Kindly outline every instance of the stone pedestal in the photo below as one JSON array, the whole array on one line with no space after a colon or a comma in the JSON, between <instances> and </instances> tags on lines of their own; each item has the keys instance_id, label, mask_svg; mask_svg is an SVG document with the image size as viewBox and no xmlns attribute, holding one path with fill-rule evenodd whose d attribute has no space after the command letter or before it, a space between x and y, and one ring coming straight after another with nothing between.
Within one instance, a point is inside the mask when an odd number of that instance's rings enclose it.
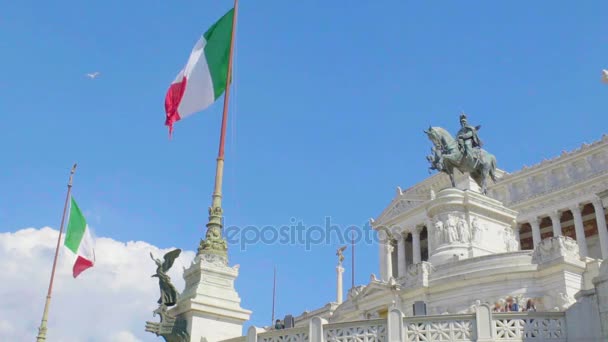
<instances>
[{"instance_id":1,"label":"stone pedestal","mask_svg":"<svg viewBox=\"0 0 608 342\"><path fill-rule=\"evenodd\" d=\"M431 248L429 252L430 262L435 265L484 255L516 251L518 246L513 229L517 212L504 206L498 201L472 190L462 190L454 188L448 188L437 193L436 197L428 206L428 214L432 223L428 230Z\"/></svg>"},{"instance_id":2,"label":"stone pedestal","mask_svg":"<svg viewBox=\"0 0 608 342\"><path fill-rule=\"evenodd\" d=\"M238 266L230 267L224 257L211 254L198 254L189 269L184 269L185 288L176 305L171 311L172 315L186 319L191 342L200 342L202 338L209 342L214 342L226 339L243 336L243 324L250 318L251 312L240 307L240 298L234 287L234 282L238 275Z\"/></svg>"},{"instance_id":3,"label":"stone pedestal","mask_svg":"<svg viewBox=\"0 0 608 342\"><path fill-rule=\"evenodd\" d=\"M479 193L481 193L481 189L477 183L467 174L463 174L465 175L456 176L455 179L456 184L456 188L465 191L473 191Z\"/></svg>"}]
</instances>

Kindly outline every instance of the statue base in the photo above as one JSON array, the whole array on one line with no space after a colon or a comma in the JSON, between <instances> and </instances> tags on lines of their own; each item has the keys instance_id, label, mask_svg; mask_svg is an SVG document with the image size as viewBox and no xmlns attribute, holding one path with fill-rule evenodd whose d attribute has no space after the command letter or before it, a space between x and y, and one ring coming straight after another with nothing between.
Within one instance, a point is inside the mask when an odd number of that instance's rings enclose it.
<instances>
[{"instance_id":1,"label":"statue base","mask_svg":"<svg viewBox=\"0 0 608 342\"><path fill-rule=\"evenodd\" d=\"M160 318L160 322L146 322L145 331L153 333L164 338L166 342L190 342L190 337L187 331L187 322L180 318L176 318L168 313L166 305L161 305L158 309L154 311L154 315L159 314Z\"/></svg>"},{"instance_id":2,"label":"statue base","mask_svg":"<svg viewBox=\"0 0 608 342\"><path fill-rule=\"evenodd\" d=\"M239 266L229 267L227 261L227 257L203 252L197 255L189 268L184 270L185 289L179 298L176 306L171 309L171 314L187 321L187 329L191 341L200 342L202 337L209 342L213 342L243 336L243 324L250 318L251 312L240 307L240 298L234 287L234 282L238 275Z\"/></svg>"},{"instance_id":3,"label":"statue base","mask_svg":"<svg viewBox=\"0 0 608 342\"><path fill-rule=\"evenodd\" d=\"M491 254L502 253L519 250L513 229L517 212L505 207L498 201L471 190L462 190L454 188L448 188L437 193L436 198L428 205L428 213L433 223L429 230L429 236L431 249L429 261L434 265L438 265L446 263Z\"/></svg>"},{"instance_id":4,"label":"statue base","mask_svg":"<svg viewBox=\"0 0 608 342\"><path fill-rule=\"evenodd\" d=\"M459 175L455 175L456 188L460 189L464 191L473 191L479 193L481 193L481 187L472 179L468 173L460 173ZM456 174L457 170L455 170Z\"/></svg>"}]
</instances>

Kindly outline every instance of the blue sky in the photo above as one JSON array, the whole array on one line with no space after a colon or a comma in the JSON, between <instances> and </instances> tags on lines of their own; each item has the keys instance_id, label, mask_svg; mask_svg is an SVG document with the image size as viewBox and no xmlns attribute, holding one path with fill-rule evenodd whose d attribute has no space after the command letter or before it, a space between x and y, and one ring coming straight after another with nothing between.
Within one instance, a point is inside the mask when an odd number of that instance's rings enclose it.
<instances>
[{"instance_id":1,"label":"blue sky","mask_svg":"<svg viewBox=\"0 0 608 342\"><path fill-rule=\"evenodd\" d=\"M342 227L365 224L369 218L377 216L392 199L397 185L405 188L428 176L425 157L431 145L421 131L431 124L457 132L459 111L465 110L472 124L482 124L480 135L487 149L498 157L498 167L511 172L600 138L606 130L608 86L600 83L601 68L608 68L608 2L512 1L445 1L441 2L369 1L343 3L312 1L244 1L240 4L234 89L227 140L224 208L227 225L245 226L284 225L300 219L306 225L323 225L326 216ZM199 36L232 5L229 1L109 1L99 2L56 1L52 3L24 0L3 3L0 18L0 67L1 159L0 233L28 227L59 226L68 171L74 161L79 163L73 192L97 234L121 241L142 240L163 248L195 249L204 231L213 183L222 103L176 124L173 141L168 140L163 107L165 93ZM278 267L277 317L318 307L334 299L335 253L338 242L306 249L302 245L258 244L242 251L231 245L231 263L242 265L237 285L244 307L255 311L250 324L262 325L270 322L272 269ZM371 244L360 244L357 251L356 283L365 284L377 268L377 248ZM345 284L350 284L350 258L347 254ZM84 73L100 71L101 77L90 81Z\"/></svg>"}]
</instances>

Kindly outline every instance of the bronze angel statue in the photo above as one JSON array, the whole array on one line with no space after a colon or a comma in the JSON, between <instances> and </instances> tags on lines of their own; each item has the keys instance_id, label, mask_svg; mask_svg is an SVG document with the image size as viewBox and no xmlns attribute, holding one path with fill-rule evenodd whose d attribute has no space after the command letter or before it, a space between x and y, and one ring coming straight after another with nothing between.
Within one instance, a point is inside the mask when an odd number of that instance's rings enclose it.
<instances>
[{"instance_id":1,"label":"bronze angel statue","mask_svg":"<svg viewBox=\"0 0 608 342\"><path fill-rule=\"evenodd\" d=\"M164 255L164 263L159 259L155 259L151 252L150 255L157 265L156 274L151 276L159 278L159 285L161 294L157 304L168 306L168 307L176 304L178 294L167 273L174 263L175 259L180 255L182 249L176 249L168 252Z\"/></svg>"},{"instance_id":2,"label":"bronze angel statue","mask_svg":"<svg viewBox=\"0 0 608 342\"><path fill-rule=\"evenodd\" d=\"M344 251L347 247L347 245L340 247L336 252L336 256L338 256L338 259L340 266L344 260L344 256L343 253Z\"/></svg>"}]
</instances>

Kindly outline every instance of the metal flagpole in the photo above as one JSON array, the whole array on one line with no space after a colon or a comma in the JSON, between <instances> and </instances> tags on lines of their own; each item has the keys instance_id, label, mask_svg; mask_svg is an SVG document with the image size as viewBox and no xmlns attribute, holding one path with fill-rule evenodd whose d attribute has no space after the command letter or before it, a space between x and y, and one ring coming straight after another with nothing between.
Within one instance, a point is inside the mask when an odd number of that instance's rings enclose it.
<instances>
[{"instance_id":1,"label":"metal flagpole","mask_svg":"<svg viewBox=\"0 0 608 342\"><path fill-rule=\"evenodd\" d=\"M276 289L276 265L274 268L273 284L272 303L272 312L271 327L275 326L274 325L275 319L275 307Z\"/></svg>"},{"instance_id":2,"label":"metal flagpole","mask_svg":"<svg viewBox=\"0 0 608 342\"><path fill-rule=\"evenodd\" d=\"M352 281L351 288L354 288L355 286L355 248L354 231L352 231L351 236L351 246L352 244L351 253L352 253L351 257L352 261L351 259L352 267L351 265L352 270L351 273Z\"/></svg>"},{"instance_id":3,"label":"metal flagpole","mask_svg":"<svg viewBox=\"0 0 608 342\"><path fill-rule=\"evenodd\" d=\"M222 237L222 219L223 215L222 204L222 189L224 161L225 139L227 123L229 98L230 94L230 87L232 76L232 70L234 46L235 35L238 9L238 0L234 0L234 13L232 26L231 39L226 80L226 87L224 100L218 156L217 160L214 190L212 196L212 204L209 210L209 218L205 240L202 240L198 250L198 254L214 254L222 257L227 260L227 246L225 241Z\"/></svg>"},{"instance_id":4,"label":"metal flagpole","mask_svg":"<svg viewBox=\"0 0 608 342\"><path fill-rule=\"evenodd\" d=\"M56 267L61 238L63 231L65 219L66 214L72 186L73 175L74 175L77 165L78 164L74 164L71 170L67 187L67 192L64 206L56 248L47 295L43 313L42 319L37 338L37 342L42 342L46 340L48 313L51 297L52 289Z\"/></svg>"}]
</instances>

